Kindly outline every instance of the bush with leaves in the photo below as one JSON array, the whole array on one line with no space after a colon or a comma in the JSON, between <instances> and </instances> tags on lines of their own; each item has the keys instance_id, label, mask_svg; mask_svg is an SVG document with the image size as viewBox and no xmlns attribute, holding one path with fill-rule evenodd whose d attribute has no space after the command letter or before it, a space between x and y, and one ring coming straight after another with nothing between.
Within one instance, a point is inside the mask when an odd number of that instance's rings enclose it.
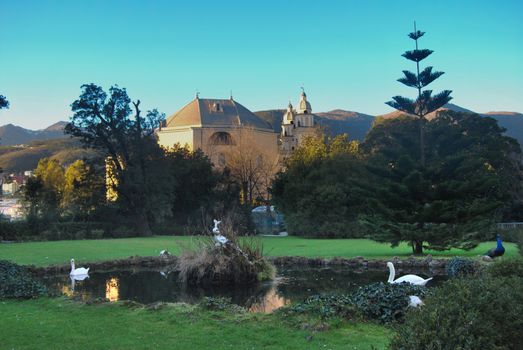
<instances>
[{"instance_id":1,"label":"bush with leaves","mask_svg":"<svg viewBox=\"0 0 523 350\"><path fill-rule=\"evenodd\" d=\"M523 279L523 259L513 259L509 260L497 261L492 264L487 268L487 272L488 276L495 278L496 277L518 277Z\"/></svg>"},{"instance_id":2,"label":"bush with leaves","mask_svg":"<svg viewBox=\"0 0 523 350\"><path fill-rule=\"evenodd\" d=\"M222 311L241 312L245 312L245 308L242 307L231 302L231 298L219 297L205 297L200 301L199 306L206 310Z\"/></svg>"},{"instance_id":3,"label":"bush with leaves","mask_svg":"<svg viewBox=\"0 0 523 350\"><path fill-rule=\"evenodd\" d=\"M391 349L397 350L440 349L459 349L464 350L487 349L512 350L523 348L523 339L520 334L523 327L523 280L519 277L509 277L493 278L485 276L450 280L436 290L430 297L425 300L425 305L419 312L409 313L403 326L399 327L398 331L391 344Z\"/></svg>"},{"instance_id":4,"label":"bush with leaves","mask_svg":"<svg viewBox=\"0 0 523 350\"><path fill-rule=\"evenodd\" d=\"M358 313L354 307L351 299L349 295L341 294L320 294L318 295L314 295L308 298L304 301L287 307L282 308L279 312L285 315L295 315L304 314L310 316L318 316L323 320L331 318L338 318L349 319L354 317Z\"/></svg>"},{"instance_id":5,"label":"bush with leaves","mask_svg":"<svg viewBox=\"0 0 523 350\"><path fill-rule=\"evenodd\" d=\"M361 287L353 294L352 299L353 304L365 318L369 319L376 320L382 323L389 323L395 321L402 322L409 307L409 296L414 295L423 299L428 293L427 289L422 286L417 286L406 283L396 284L391 284L380 282Z\"/></svg>"},{"instance_id":6,"label":"bush with leaves","mask_svg":"<svg viewBox=\"0 0 523 350\"><path fill-rule=\"evenodd\" d=\"M46 295L47 291L46 287L38 281L34 280L27 270L23 267L5 260L0 260L0 299L14 298L27 299Z\"/></svg>"},{"instance_id":7,"label":"bush with leaves","mask_svg":"<svg viewBox=\"0 0 523 350\"><path fill-rule=\"evenodd\" d=\"M475 262L471 260L458 257L454 257L447 263L446 270L448 276L452 278L457 277L463 277L476 274L478 272L479 266Z\"/></svg>"}]
</instances>

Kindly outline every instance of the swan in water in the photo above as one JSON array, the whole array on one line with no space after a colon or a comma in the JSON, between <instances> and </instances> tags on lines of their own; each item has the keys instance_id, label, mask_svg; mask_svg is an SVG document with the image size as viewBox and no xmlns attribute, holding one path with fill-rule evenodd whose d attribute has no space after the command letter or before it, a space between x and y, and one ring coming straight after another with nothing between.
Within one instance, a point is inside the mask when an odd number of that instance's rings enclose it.
<instances>
[{"instance_id":1,"label":"swan in water","mask_svg":"<svg viewBox=\"0 0 523 350\"><path fill-rule=\"evenodd\" d=\"M75 288L76 281L82 281L89 277L88 273L83 275L70 275L71 285L71 292L73 292L74 294Z\"/></svg>"},{"instance_id":2,"label":"swan in water","mask_svg":"<svg viewBox=\"0 0 523 350\"><path fill-rule=\"evenodd\" d=\"M86 268L88 269L82 267L80 268L75 268L75 264L74 259L71 259L71 269L70 276L74 276L76 280L81 280L85 279L85 277L81 278L83 276L89 277L88 276L89 268Z\"/></svg>"},{"instance_id":3,"label":"swan in water","mask_svg":"<svg viewBox=\"0 0 523 350\"><path fill-rule=\"evenodd\" d=\"M387 266L388 266L390 272L389 273L388 283L394 283L394 284L406 282L415 285L419 285L424 286L429 281L433 279L432 277L427 279L423 279L423 278L416 275L409 274L401 277L395 280L394 281L395 275L395 270L394 266L392 262L387 262Z\"/></svg>"}]
</instances>

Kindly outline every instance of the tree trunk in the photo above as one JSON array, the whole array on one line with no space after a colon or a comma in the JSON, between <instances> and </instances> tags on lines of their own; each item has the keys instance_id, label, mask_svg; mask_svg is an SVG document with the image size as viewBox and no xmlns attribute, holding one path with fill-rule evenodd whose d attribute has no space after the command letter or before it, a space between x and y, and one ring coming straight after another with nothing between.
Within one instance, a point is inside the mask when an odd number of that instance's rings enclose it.
<instances>
[{"instance_id":1,"label":"tree trunk","mask_svg":"<svg viewBox=\"0 0 523 350\"><path fill-rule=\"evenodd\" d=\"M136 218L136 227L138 232L137 232L139 236L152 236L152 232L145 211L145 209L139 209L139 213L137 213Z\"/></svg>"},{"instance_id":2,"label":"tree trunk","mask_svg":"<svg viewBox=\"0 0 523 350\"><path fill-rule=\"evenodd\" d=\"M416 255L422 255L423 253L423 241L413 241L413 253Z\"/></svg>"},{"instance_id":3,"label":"tree trunk","mask_svg":"<svg viewBox=\"0 0 523 350\"><path fill-rule=\"evenodd\" d=\"M421 167L424 169L426 165L425 154L425 120L423 116L421 116L419 120L420 126L419 124L420 132L420 159Z\"/></svg>"}]
</instances>

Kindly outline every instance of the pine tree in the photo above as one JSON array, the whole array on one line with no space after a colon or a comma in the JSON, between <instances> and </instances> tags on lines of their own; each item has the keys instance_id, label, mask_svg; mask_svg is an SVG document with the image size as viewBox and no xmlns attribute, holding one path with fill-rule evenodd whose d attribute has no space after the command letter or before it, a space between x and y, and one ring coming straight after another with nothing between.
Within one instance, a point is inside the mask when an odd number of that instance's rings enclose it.
<instances>
[{"instance_id":1,"label":"pine tree","mask_svg":"<svg viewBox=\"0 0 523 350\"><path fill-rule=\"evenodd\" d=\"M390 106L400 111L417 116L419 120L420 143L420 160L422 167L425 167L425 116L443 106L451 100L451 90L445 90L433 96L431 90L422 90L445 72L432 71L433 67L429 66L420 72L420 62L432 54L432 50L418 48L418 41L425 33L416 29L416 24L414 21L414 31L407 35L415 41L415 50L405 52L402 56L411 61L416 62L416 73L404 70L404 77L397 80L409 87L418 89L418 98L415 100L400 96L396 96L392 97L393 101L385 102Z\"/></svg>"}]
</instances>

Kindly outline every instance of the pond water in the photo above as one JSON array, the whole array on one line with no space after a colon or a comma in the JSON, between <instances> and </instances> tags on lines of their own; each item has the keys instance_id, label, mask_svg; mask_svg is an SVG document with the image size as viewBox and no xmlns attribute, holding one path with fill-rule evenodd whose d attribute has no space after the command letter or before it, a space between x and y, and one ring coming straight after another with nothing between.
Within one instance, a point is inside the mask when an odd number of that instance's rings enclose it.
<instances>
[{"instance_id":1,"label":"pond water","mask_svg":"<svg viewBox=\"0 0 523 350\"><path fill-rule=\"evenodd\" d=\"M375 282L386 281L388 277L388 270L356 270L343 266L331 267L278 267L277 276L274 281L263 283L253 286L197 288L189 288L180 283L177 274L166 269L162 270L141 269L98 272L90 273L89 278L82 281L72 281L68 275L58 275L46 277L43 282L53 290L68 296L76 296L86 300L93 298L105 298L111 301L124 300L131 300L146 304L160 301L167 302L183 302L193 304L208 296L230 298L233 303L243 306L254 312L269 312L292 302L301 301L314 294L335 292L346 293L355 290L360 286ZM399 275L410 273L415 273L423 277L434 276L434 280L430 281L428 286L434 286L445 280L446 276L436 276L427 270L403 270Z\"/></svg>"}]
</instances>

